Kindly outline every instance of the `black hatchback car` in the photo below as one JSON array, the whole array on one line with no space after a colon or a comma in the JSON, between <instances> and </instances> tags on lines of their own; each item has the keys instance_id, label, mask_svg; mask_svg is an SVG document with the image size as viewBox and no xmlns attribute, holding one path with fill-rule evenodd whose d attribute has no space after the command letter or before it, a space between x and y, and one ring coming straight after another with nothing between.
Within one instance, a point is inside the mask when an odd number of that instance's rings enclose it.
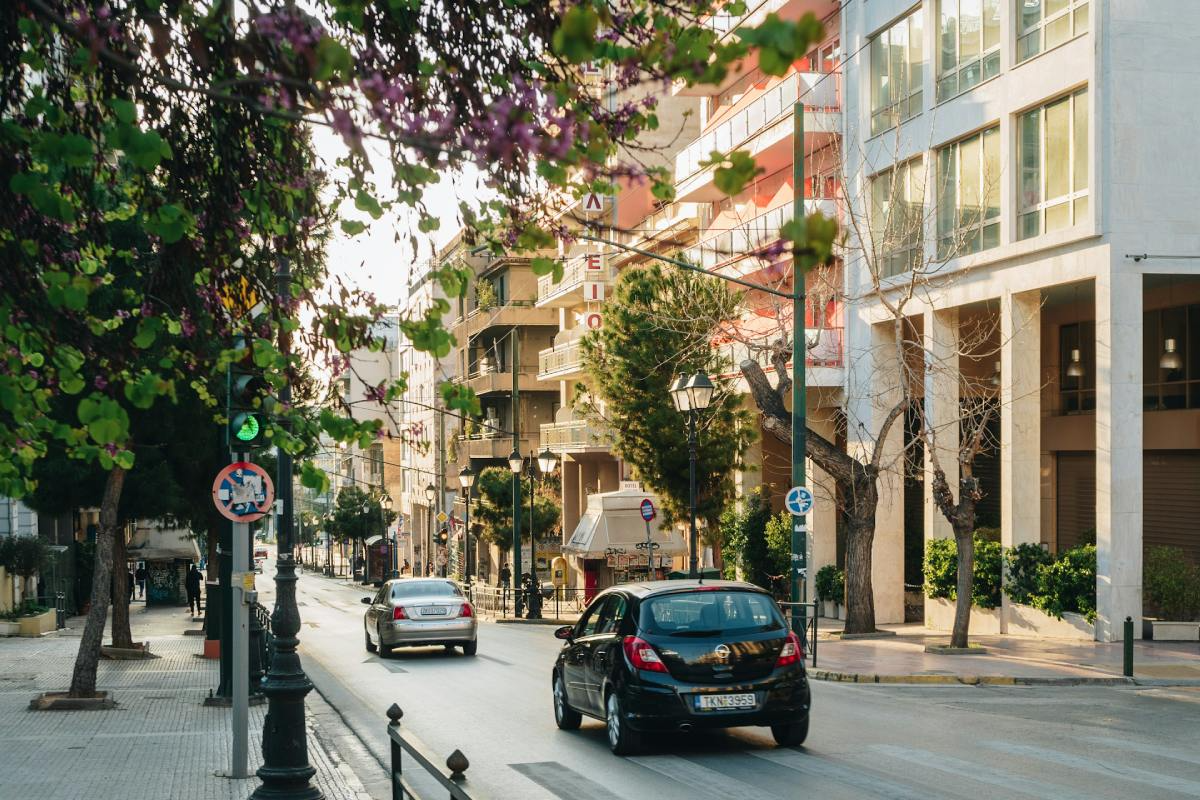
<instances>
[{"instance_id":1,"label":"black hatchback car","mask_svg":"<svg viewBox=\"0 0 1200 800\"><path fill-rule=\"evenodd\" d=\"M791 747L803 743L808 733L810 696L801 641L789 628L773 597L754 585L739 582L690 580L626 584L603 591L590 604L576 625L559 628L554 634L566 642L554 665L552 683L555 719L559 729L578 729L583 714L605 721L611 750L618 755L638 750L642 733L745 726L769 726L778 744Z\"/></svg>"}]
</instances>

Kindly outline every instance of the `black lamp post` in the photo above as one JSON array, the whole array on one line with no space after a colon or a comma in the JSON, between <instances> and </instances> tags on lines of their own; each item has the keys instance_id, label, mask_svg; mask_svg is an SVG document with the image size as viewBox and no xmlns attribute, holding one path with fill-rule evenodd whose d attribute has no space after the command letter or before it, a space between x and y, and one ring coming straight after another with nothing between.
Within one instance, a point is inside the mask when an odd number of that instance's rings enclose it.
<instances>
[{"instance_id":1,"label":"black lamp post","mask_svg":"<svg viewBox=\"0 0 1200 800\"><path fill-rule=\"evenodd\" d=\"M392 578L399 578L398 545L398 533L392 536L391 549L391 562L392 566L391 575ZM393 509L393 501L389 494L385 492L380 499L380 507L385 512L384 516ZM388 523L384 522L385 535Z\"/></svg>"},{"instance_id":2,"label":"black lamp post","mask_svg":"<svg viewBox=\"0 0 1200 800\"><path fill-rule=\"evenodd\" d=\"M432 570L428 570L424 568L433 563L434 549L434 521L433 506L437 491L434 485L430 482L424 490L427 501L428 514L429 518L429 528L428 549L426 555L426 563L422 569L422 574L429 572L432 576Z\"/></svg>"},{"instance_id":3,"label":"black lamp post","mask_svg":"<svg viewBox=\"0 0 1200 800\"><path fill-rule=\"evenodd\" d=\"M698 371L689 377L681 374L674 382L670 390L673 402L679 412L686 412L688 416L690 534L689 539L689 578L699 578L698 557L698 536L696 520L696 474L697 452L696 417L699 412L706 410L711 401L715 388L708 376L702 371Z\"/></svg>"},{"instance_id":4,"label":"black lamp post","mask_svg":"<svg viewBox=\"0 0 1200 800\"><path fill-rule=\"evenodd\" d=\"M524 469L524 459L518 450L514 448L507 459L513 478L513 560L512 579L514 591L514 615L518 617L522 615L523 609L523 596L521 588L521 559L520 526L521 505L520 500L520 479Z\"/></svg>"},{"instance_id":5,"label":"black lamp post","mask_svg":"<svg viewBox=\"0 0 1200 800\"><path fill-rule=\"evenodd\" d=\"M557 456L546 448L535 458L531 452L529 463L530 491L530 519L531 561L530 568L531 580L530 584L531 594L529 599L527 619L541 619L541 594L539 578L537 570L536 549L536 528L534 522L535 488L535 478L539 475L544 476L554 470L557 464Z\"/></svg>"},{"instance_id":6,"label":"black lamp post","mask_svg":"<svg viewBox=\"0 0 1200 800\"><path fill-rule=\"evenodd\" d=\"M472 489L475 478L475 474L469 464L459 472L459 480L465 495L464 534L464 555L466 563L464 569L465 582L468 586L472 583L473 567L471 547L470 509L472 497Z\"/></svg>"}]
</instances>

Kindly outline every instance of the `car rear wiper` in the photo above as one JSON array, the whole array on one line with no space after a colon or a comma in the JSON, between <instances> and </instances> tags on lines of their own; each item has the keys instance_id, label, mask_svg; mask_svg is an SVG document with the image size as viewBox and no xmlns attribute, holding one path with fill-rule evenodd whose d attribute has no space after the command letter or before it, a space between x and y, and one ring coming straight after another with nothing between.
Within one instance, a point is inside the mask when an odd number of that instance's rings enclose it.
<instances>
[{"instance_id":1,"label":"car rear wiper","mask_svg":"<svg viewBox=\"0 0 1200 800\"><path fill-rule=\"evenodd\" d=\"M667 634L673 637L697 637L714 636L720 634L722 631L718 629L713 629L709 630L678 630Z\"/></svg>"}]
</instances>

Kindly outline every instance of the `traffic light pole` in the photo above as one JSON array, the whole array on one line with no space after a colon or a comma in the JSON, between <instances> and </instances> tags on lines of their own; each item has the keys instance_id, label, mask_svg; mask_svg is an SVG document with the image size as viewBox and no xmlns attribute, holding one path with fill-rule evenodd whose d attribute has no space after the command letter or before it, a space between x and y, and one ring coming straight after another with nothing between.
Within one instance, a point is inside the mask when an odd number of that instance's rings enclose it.
<instances>
[{"instance_id":1,"label":"traffic light pole","mask_svg":"<svg viewBox=\"0 0 1200 800\"><path fill-rule=\"evenodd\" d=\"M514 616L518 617L522 616L524 606L521 583L522 572L521 567L521 520L522 514L521 491L521 475L515 472L512 477L513 515L513 566L511 580L514 593ZM512 406L513 452L520 454L520 423L519 382L520 364L518 331L514 326L510 333L512 340Z\"/></svg>"}]
</instances>

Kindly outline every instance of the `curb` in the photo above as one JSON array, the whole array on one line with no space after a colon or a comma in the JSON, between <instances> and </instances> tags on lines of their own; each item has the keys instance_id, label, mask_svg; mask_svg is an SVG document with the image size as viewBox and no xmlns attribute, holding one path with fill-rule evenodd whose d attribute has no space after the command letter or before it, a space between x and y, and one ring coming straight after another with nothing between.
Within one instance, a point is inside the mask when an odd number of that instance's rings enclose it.
<instances>
[{"instance_id":1,"label":"curb","mask_svg":"<svg viewBox=\"0 0 1200 800\"><path fill-rule=\"evenodd\" d=\"M552 625L558 627L570 624L574 624L577 620L559 619L550 619L546 618L540 619L500 618L491 618L489 621L495 624L511 624L534 625Z\"/></svg>"},{"instance_id":2,"label":"curb","mask_svg":"<svg viewBox=\"0 0 1200 800\"><path fill-rule=\"evenodd\" d=\"M1028 677L926 674L896 675L884 675L865 673L850 673L816 669L811 669L807 671L810 678L821 681L866 684L954 685L975 686L979 685L1006 686L1026 685L1033 686L1078 686L1082 685L1101 686L1137 685L1139 681L1123 677Z\"/></svg>"}]
</instances>

